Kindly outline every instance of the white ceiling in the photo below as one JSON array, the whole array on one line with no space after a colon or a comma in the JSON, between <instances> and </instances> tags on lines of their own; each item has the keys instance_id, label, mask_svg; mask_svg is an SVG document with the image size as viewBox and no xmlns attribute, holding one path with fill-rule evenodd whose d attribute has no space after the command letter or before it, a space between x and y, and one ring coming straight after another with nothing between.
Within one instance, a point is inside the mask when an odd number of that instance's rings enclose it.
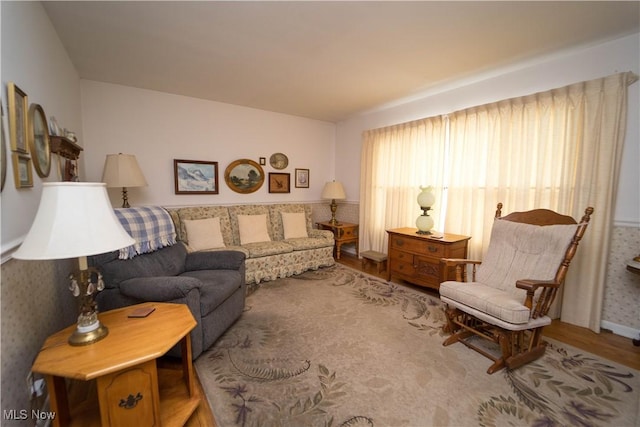
<instances>
[{"instance_id":1,"label":"white ceiling","mask_svg":"<svg viewBox=\"0 0 640 427\"><path fill-rule=\"evenodd\" d=\"M640 31L640 1L503 2L438 2L432 1L390 2L266 2L154 2L49 2L43 4L81 78L119 84L206 99L333 122L430 89L442 84L577 46L586 46Z\"/></svg>"}]
</instances>

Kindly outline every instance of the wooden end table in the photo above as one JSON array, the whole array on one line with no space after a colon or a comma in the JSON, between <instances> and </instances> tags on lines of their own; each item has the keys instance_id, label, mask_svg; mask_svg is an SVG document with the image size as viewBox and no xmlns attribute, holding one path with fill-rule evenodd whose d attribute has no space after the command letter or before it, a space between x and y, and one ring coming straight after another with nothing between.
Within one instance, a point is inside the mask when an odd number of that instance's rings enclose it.
<instances>
[{"instance_id":1,"label":"wooden end table","mask_svg":"<svg viewBox=\"0 0 640 427\"><path fill-rule=\"evenodd\" d=\"M99 319L109 330L107 337L95 343L84 346L70 346L67 341L77 325L71 326L50 336L45 342L34 363L32 370L45 376L50 396L51 410L55 412L54 426L129 426L184 425L200 403L200 397L195 388L192 358L190 332L197 324L186 305L154 302L136 305L101 313ZM163 385L167 382L157 368L156 359L164 354L180 341L182 352L182 377L184 388L178 387L179 392L163 393ZM85 381L96 380L99 411L90 405L72 403L67 395L66 378ZM155 311L145 318L128 318L129 314L138 307L154 306Z\"/></svg>"},{"instance_id":2,"label":"wooden end table","mask_svg":"<svg viewBox=\"0 0 640 427\"><path fill-rule=\"evenodd\" d=\"M320 229L332 231L334 235L335 244L334 251L336 259L340 260L341 246L344 244L355 243L356 255L358 255L359 244L358 229L358 224L342 222L336 224L332 224L329 222L318 222L316 226Z\"/></svg>"}]
</instances>

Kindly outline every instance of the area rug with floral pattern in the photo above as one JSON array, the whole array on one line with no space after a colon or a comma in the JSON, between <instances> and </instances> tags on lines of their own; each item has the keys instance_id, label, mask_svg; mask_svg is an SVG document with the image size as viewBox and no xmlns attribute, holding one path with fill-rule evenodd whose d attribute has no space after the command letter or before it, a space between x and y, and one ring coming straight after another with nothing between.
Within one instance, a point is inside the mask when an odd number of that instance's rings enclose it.
<instances>
[{"instance_id":1,"label":"area rug with floral pattern","mask_svg":"<svg viewBox=\"0 0 640 427\"><path fill-rule=\"evenodd\" d=\"M195 366L218 426L617 426L638 426L640 377L637 371L549 339L547 351L541 359L514 370L503 370L488 376L489 360L461 344L444 347L442 327L445 321L442 304L439 299L415 289L381 280L341 265L265 283L249 295L243 315L209 350L197 359Z\"/></svg>"}]
</instances>

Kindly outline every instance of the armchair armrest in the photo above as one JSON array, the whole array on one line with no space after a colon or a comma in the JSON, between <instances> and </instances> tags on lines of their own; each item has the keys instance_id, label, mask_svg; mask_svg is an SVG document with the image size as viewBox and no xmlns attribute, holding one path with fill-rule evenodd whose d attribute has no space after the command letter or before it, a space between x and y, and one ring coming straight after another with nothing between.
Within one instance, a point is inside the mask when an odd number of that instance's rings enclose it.
<instances>
[{"instance_id":1,"label":"armchair armrest","mask_svg":"<svg viewBox=\"0 0 640 427\"><path fill-rule=\"evenodd\" d=\"M516 281L516 287L525 290L527 295L525 300L524 305L531 310L533 307L534 294L539 287L557 289L561 284L553 280L521 279ZM533 318L538 317L539 314L545 315L552 302L552 298L555 296L555 292L549 294L545 293L539 300Z\"/></svg>"},{"instance_id":2,"label":"armchair armrest","mask_svg":"<svg viewBox=\"0 0 640 427\"><path fill-rule=\"evenodd\" d=\"M462 282L466 281L466 265L473 265L472 271L471 281L475 281L476 270L476 266L481 264L481 261L475 260L462 259L454 258L444 258L440 260L442 267L446 269L452 267L456 267L456 281Z\"/></svg>"},{"instance_id":3,"label":"armchair armrest","mask_svg":"<svg viewBox=\"0 0 640 427\"><path fill-rule=\"evenodd\" d=\"M186 297L191 290L199 288L201 283L198 279L192 277L174 276L163 276L159 277L143 277L128 279L121 282L119 288L121 293L128 296L144 301L166 302Z\"/></svg>"},{"instance_id":4,"label":"armchair armrest","mask_svg":"<svg viewBox=\"0 0 640 427\"><path fill-rule=\"evenodd\" d=\"M239 251L225 250L219 251L207 251L193 252L188 254L186 259L185 266L185 271L208 270L239 270L243 267L245 259L245 254Z\"/></svg>"}]
</instances>

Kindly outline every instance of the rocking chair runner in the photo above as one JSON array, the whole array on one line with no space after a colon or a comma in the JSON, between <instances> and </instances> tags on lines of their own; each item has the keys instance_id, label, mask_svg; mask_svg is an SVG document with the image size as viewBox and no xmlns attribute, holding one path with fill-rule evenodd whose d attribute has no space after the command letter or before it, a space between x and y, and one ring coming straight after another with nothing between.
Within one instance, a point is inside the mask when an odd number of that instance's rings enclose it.
<instances>
[{"instance_id":1,"label":"rocking chair runner","mask_svg":"<svg viewBox=\"0 0 640 427\"><path fill-rule=\"evenodd\" d=\"M552 321L547 314L566 275L569 265L586 230L593 208L587 208L579 224L572 218L546 209L517 212L501 217L502 203L498 203L488 251L482 262L462 259L445 259L441 261L445 268L456 267L456 281L447 281L440 284L440 298L447 306L446 311L447 323L443 328L452 334L442 345L447 346L456 342L461 342L494 361L486 372L491 374L505 367L515 369L544 355L546 344L542 339L542 329ZM502 352L498 357L470 340L474 335L498 344ZM471 264L471 280L467 282L467 266Z\"/></svg>"}]
</instances>

